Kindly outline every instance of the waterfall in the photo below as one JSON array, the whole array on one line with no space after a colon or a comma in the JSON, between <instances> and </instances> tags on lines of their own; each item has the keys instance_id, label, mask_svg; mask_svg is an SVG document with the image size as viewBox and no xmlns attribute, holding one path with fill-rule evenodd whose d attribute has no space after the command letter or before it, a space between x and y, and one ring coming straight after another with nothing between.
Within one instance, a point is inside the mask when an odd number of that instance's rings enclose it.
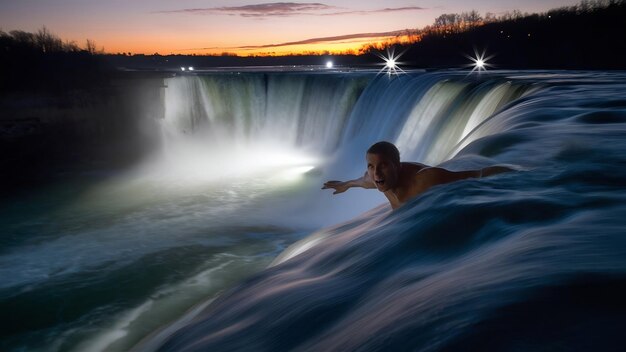
<instances>
[{"instance_id":1,"label":"waterfall","mask_svg":"<svg viewBox=\"0 0 626 352\"><path fill-rule=\"evenodd\" d=\"M273 141L287 147L310 148L326 151L335 149L353 106L370 79L364 75L353 75L347 76L279 74L249 74L217 74L205 76L187 76L168 79L165 97L166 107L164 129L171 143L177 137L203 139L207 146L221 145L226 147L232 144L253 146L258 143Z\"/></svg>"},{"instance_id":2,"label":"waterfall","mask_svg":"<svg viewBox=\"0 0 626 352\"><path fill-rule=\"evenodd\" d=\"M311 151L318 155L333 156L339 171L346 161L355 157L360 160L365 149L377 140L388 140L396 143L404 159L433 164L438 164L453 156L456 145L471 135L474 129L505 106L515 101L531 89L530 85L493 78L479 80L458 74L426 73L391 77L366 73L335 74L253 73L222 73L218 74L179 77L168 79L165 97L166 112L163 127L166 144L173 148L183 140L195 140L206 147L207 152L241 146L254 149L267 144L278 145L282 148Z\"/></svg>"}]
</instances>

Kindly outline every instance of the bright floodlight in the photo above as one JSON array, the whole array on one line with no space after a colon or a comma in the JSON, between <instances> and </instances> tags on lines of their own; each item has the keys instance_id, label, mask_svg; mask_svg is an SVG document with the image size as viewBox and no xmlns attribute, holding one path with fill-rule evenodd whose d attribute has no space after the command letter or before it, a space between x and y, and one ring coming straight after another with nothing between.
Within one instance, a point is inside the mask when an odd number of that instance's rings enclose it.
<instances>
[{"instance_id":1,"label":"bright floodlight","mask_svg":"<svg viewBox=\"0 0 626 352\"><path fill-rule=\"evenodd\" d=\"M306 165L307 166L302 166L294 167L284 170L284 171L277 174L278 177L286 181L295 181L300 178L302 177L308 172L314 169L314 166Z\"/></svg>"},{"instance_id":2,"label":"bright floodlight","mask_svg":"<svg viewBox=\"0 0 626 352\"><path fill-rule=\"evenodd\" d=\"M194 69L194 67L190 67L192 66L188 67L189 72L190 71L193 71Z\"/></svg>"},{"instance_id":3,"label":"bright floodlight","mask_svg":"<svg viewBox=\"0 0 626 352\"><path fill-rule=\"evenodd\" d=\"M234 177L238 180L243 177L258 184L265 184L272 183L284 185L286 181L293 182L305 177L321 161L317 157L283 145L279 146L259 142L252 145L229 145L228 151L224 151L220 153L207 153L210 147L209 145L192 143L187 139L183 139L168 146L173 153L166 155L167 162L161 165L164 169L158 170L157 174L174 178L178 181L195 179L209 181ZM219 165L218 169L214 165Z\"/></svg>"},{"instance_id":4,"label":"bright floodlight","mask_svg":"<svg viewBox=\"0 0 626 352\"><path fill-rule=\"evenodd\" d=\"M388 74L387 75L391 76L391 74L396 75L400 73L405 73L402 69L398 67L399 62L397 60L401 57L403 53L396 56L395 57L393 49L391 51L387 48L387 56L380 54L376 54L385 62L383 68L378 73L384 72Z\"/></svg>"},{"instance_id":5,"label":"bright floodlight","mask_svg":"<svg viewBox=\"0 0 626 352\"><path fill-rule=\"evenodd\" d=\"M479 72L488 70L486 68L490 66L487 62L492 56L486 57L485 56L485 51L483 51L480 55L475 49L475 56L473 57L469 56L465 56L472 61L474 62L466 66L472 67L470 74L474 72L474 71L478 71Z\"/></svg>"},{"instance_id":6,"label":"bright floodlight","mask_svg":"<svg viewBox=\"0 0 626 352\"><path fill-rule=\"evenodd\" d=\"M331 68L333 68L333 62L331 61L327 61L326 63L326 67L330 69Z\"/></svg>"},{"instance_id":7,"label":"bright floodlight","mask_svg":"<svg viewBox=\"0 0 626 352\"><path fill-rule=\"evenodd\" d=\"M185 71L186 70L185 67L181 67L181 71Z\"/></svg>"}]
</instances>

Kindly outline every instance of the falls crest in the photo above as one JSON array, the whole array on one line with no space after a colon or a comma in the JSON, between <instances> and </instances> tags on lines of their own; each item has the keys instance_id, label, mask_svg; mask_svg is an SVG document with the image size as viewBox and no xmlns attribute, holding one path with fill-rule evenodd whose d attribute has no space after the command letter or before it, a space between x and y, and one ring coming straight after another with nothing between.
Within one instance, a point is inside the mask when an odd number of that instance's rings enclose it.
<instances>
[{"instance_id":1,"label":"falls crest","mask_svg":"<svg viewBox=\"0 0 626 352\"><path fill-rule=\"evenodd\" d=\"M324 150L331 150L337 147L339 136L355 102L369 80L367 76L350 76L302 75L284 74L280 75L256 74L218 74L206 76L189 76L173 78L168 81L165 97L166 108L164 126L171 140L182 137L187 138L192 135L203 140L207 145L222 144L238 144L245 145L278 140L285 146L304 148L320 148Z\"/></svg>"},{"instance_id":2,"label":"falls crest","mask_svg":"<svg viewBox=\"0 0 626 352\"><path fill-rule=\"evenodd\" d=\"M312 151L331 159L339 174L354 172L351 168L342 167L347 161L362 158L363 151L374 142L381 140L395 141L405 160L414 160L431 164L438 164L454 156L455 148L460 141L467 141L473 130L504 107L533 90L530 85L497 79L473 79L460 74L424 73L391 77L367 73L335 74L251 73L237 73L177 77L169 80L165 98L166 111L163 126L166 144L175 145L182 139L197 139L210 148L216 146L245 146L253 148L260 143L279 143L281 147Z\"/></svg>"}]
</instances>

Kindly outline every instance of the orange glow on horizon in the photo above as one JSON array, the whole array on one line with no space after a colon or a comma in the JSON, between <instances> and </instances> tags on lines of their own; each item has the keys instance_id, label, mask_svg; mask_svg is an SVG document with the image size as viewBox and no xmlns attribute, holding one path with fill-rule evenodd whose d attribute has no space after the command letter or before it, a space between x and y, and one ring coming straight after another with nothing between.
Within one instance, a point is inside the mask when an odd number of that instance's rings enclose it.
<instances>
[{"instance_id":1,"label":"orange glow on horizon","mask_svg":"<svg viewBox=\"0 0 626 352\"><path fill-rule=\"evenodd\" d=\"M380 50L390 45L397 44L410 44L422 40L422 34L405 34L407 35L360 38L332 41L326 41L318 43L282 45L267 47L258 46L250 48L240 47L222 47L190 49L186 50L162 47L163 39L155 40L147 40L140 43L127 42L123 43L118 42L110 45L106 43L97 43L104 46L104 51L109 54L126 53L150 55L154 54L167 55L200 55L215 56L228 55L245 57L252 56L286 56L309 55L361 55L372 49ZM190 41L179 41L175 41L178 47L183 46L193 47L195 45Z\"/></svg>"},{"instance_id":2,"label":"orange glow on horizon","mask_svg":"<svg viewBox=\"0 0 626 352\"><path fill-rule=\"evenodd\" d=\"M261 56L289 56L312 55L360 55L375 51L380 51L396 44L407 45L419 42L426 36L433 34L438 35L443 35L463 32L470 29L484 25L486 21L481 20L473 22L462 22L452 25L439 25L427 26L420 29L409 29L398 31L375 34L363 34L343 35L301 40L294 40L278 44L242 46L241 39L227 33L217 38L211 38L212 42L209 47L203 35L183 37L175 34L162 34L158 36L146 37L140 41L118 36L111 43L97 43L103 45L105 52L110 54L123 53L138 54L220 56L236 56L240 57ZM244 43L263 43L264 39L253 35L247 35Z\"/></svg>"}]
</instances>

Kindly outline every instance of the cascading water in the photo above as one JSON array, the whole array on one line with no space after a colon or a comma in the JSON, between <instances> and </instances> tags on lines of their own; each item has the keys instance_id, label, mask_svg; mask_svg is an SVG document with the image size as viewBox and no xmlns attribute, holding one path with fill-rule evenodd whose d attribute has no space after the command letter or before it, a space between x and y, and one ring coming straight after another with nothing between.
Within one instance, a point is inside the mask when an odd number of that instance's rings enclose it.
<instances>
[{"instance_id":1,"label":"cascading water","mask_svg":"<svg viewBox=\"0 0 626 352\"><path fill-rule=\"evenodd\" d=\"M136 348L170 350L185 348L225 350L251 348L259 350L403 349L404 344L423 350L435 350L467 341L479 345L485 327L511 324L516 316L505 313L515 303L533 311L535 302L549 300L548 284L564 293L579 272L623 275L624 245L615 235L622 224L622 171L605 172L613 165L624 165L623 76L615 73L501 72L469 77L466 72L411 73L390 78L370 72L326 73L249 72L201 74L167 79L164 98L165 118L161 121L162 149L136 170L101 182L60 186L7 207L2 224L12 235L0 250L0 309L16 319L2 337L2 350L126 350L153 331L158 331ZM324 180L356 178L365 171L364 150L379 139L397 143L403 159L462 169L507 162L530 170L438 187L392 213L379 192L354 189L337 197L318 189ZM219 294L275 261L273 265L231 291ZM593 284L614 288L614 282L601 277ZM571 238L558 235L580 228ZM531 269L550 267L539 274ZM598 235L586 240L585 232ZM158 330L182 316L177 323Z\"/></svg>"},{"instance_id":2,"label":"cascading water","mask_svg":"<svg viewBox=\"0 0 626 352\"><path fill-rule=\"evenodd\" d=\"M220 145L227 148L233 145L250 145L266 143L281 144L306 149L313 149L323 153L336 148L341 134L353 106L370 79L368 75L347 75L343 76L279 74L220 74L205 76L191 76L168 79L165 97L166 114L164 128L169 140L175 133L180 138L186 139L193 135L197 138L202 138L207 145Z\"/></svg>"},{"instance_id":3,"label":"cascading water","mask_svg":"<svg viewBox=\"0 0 626 352\"><path fill-rule=\"evenodd\" d=\"M166 116L162 124L166 148L172 160L183 158L193 152L179 149L192 143L198 154L194 164L202 163L202 159L210 155L225 154L231 163L240 164L247 154L266 153L266 161L274 167L272 150L288 150L314 155L325 168L342 174L364 169L362 164L353 161L363 159L363 152L373 141L388 140L396 143L406 159L437 164L451 157L452 149L462 140L468 138L474 128L507 104L514 101L533 89L530 85L498 80L477 81L460 75L442 74L407 75L393 78L354 73L333 75L325 74L280 74L248 73L181 77L168 80L165 98ZM228 154L232 149L241 153L234 156ZM224 168L230 162L221 159Z\"/></svg>"},{"instance_id":4,"label":"cascading water","mask_svg":"<svg viewBox=\"0 0 626 352\"><path fill-rule=\"evenodd\" d=\"M384 205L340 226L319 231L293 245L276 259L271 267L221 297L191 321L141 347L147 350L304 350L527 350L563 348L570 350L612 349L623 344L623 316L626 312L621 296L626 293L626 243L623 238L626 193L624 181L626 121L623 75L610 75L542 73L522 74L504 72L482 80L471 80L453 73L406 76L387 83L379 77L368 85L352 112L338 150L331 159L326 173L347 176L357 170L365 146L381 138L396 142L407 159L461 168L500 162L522 165L527 171L436 187L393 213ZM352 193L344 198L358 198Z\"/></svg>"}]
</instances>

